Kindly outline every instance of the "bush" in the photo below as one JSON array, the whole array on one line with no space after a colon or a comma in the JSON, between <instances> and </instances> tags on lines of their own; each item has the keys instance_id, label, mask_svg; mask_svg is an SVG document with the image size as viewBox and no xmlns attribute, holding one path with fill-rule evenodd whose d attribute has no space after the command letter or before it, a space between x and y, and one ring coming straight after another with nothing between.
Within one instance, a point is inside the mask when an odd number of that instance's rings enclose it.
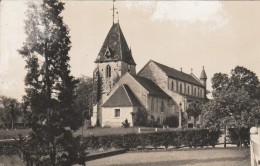
<instances>
[{"instance_id":1,"label":"bush","mask_svg":"<svg viewBox=\"0 0 260 166\"><path fill-rule=\"evenodd\" d=\"M125 128L129 128L130 126L130 122L129 124L128 119L127 119L123 122L122 123L122 127Z\"/></svg>"},{"instance_id":2,"label":"bush","mask_svg":"<svg viewBox=\"0 0 260 166\"><path fill-rule=\"evenodd\" d=\"M191 148L194 147L213 146L214 148L218 141L220 135L220 131L216 130L200 129L189 129L185 130L164 131L149 133L142 133L138 134L136 133L121 135L110 135L102 136L96 137L98 136L85 137L85 144L89 147L93 149L104 148L104 149L109 148L126 148L130 149L140 147L144 148L146 146L152 146L156 148L162 146L163 146L167 149L170 146L177 148L179 148L183 146L187 146Z\"/></svg>"},{"instance_id":3,"label":"bush","mask_svg":"<svg viewBox=\"0 0 260 166\"><path fill-rule=\"evenodd\" d=\"M178 127L179 119L176 115L173 115L168 117L163 121L163 125L168 125L170 127Z\"/></svg>"},{"instance_id":4,"label":"bush","mask_svg":"<svg viewBox=\"0 0 260 166\"><path fill-rule=\"evenodd\" d=\"M148 120L148 113L146 109L144 108L138 108L138 110L136 112L132 113L133 121L133 125L136 126L147 126Z\"/></svg>"},{"instance_id":5,"label":"bush","mask_svg":"<svg viewBox=\"0 0 260 166\"><path fill-rule=\"evenodd\" d=\"M243 145L246 147L248 146L250 138L250 128L240 128L240 130L237 128L230 128L228 129L229 133L229 137L230 137L232 143L237 145L239 147Z\"/></svg>"}]
</instances>

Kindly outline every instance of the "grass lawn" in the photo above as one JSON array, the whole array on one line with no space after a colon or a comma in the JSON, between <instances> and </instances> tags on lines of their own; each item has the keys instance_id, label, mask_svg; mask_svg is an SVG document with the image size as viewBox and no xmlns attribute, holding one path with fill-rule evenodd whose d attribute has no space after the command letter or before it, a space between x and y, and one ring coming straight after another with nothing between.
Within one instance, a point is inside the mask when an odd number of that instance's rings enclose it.
<instances>
[{"instance_id":1,"label":"grass lawn","mask_svg":"<svg viewBox=\"0 0 260 166\"><path fill-rule=\"evenodd\" d=\"M10 130L0 130L0 139L11 139L15 137L16 138L18 138L18 135L21 134L23 136L29 135L27 134L32 130L30 129L18 129L14 130L8 129Z\"/></svg>"},{"instance_id":2,"label":"grass lawn","mask_svg":"<svg viewBox=\"0 0 260 166\"><path fill-rule=\"evenodd\" d=\"M0 155L0 166L20 166L24 165L21 159L22 158L17 157L19 156L12 155L14 156Z\"/></svg>"},{"instance_id":3,"label":"grass lawn","mask_svg":"<svg viewBox=\"0 0 260 166\"><path fill-rule=\"evenodd\" d=\"M83 131L83 135L86 136L92 136L90 135L99 136L104 135L121 134L134 133L138 133L138 127L134 127L126 128L118 127L120 128L84 128ZM82 135L82 128L80 129L73 134L77 135ZM168 128L167 131L176 130L178 129L176 128ZM162 128L158 128L158 131L164 130ZM142 129L149 129L147 128L149 127L142 127ZM149 128L150 129L155 129L153 128ZM149 131L152 132L154 131Z\"/></svg>"},{"instance_id":4,"label":"grass lawn","mask_svg":"<svg viewBox=\"0 0 260 166\"><path fill-rule=\"evenodd\" d=\"M208 149L205 148L201 149L194 149L167 151L159 151L137 152L131 152L123 154L105 158L95 160L85 163L90 166L119 166L121 165L128 166L178 166L182 165L187 166L242 166L250 166L250 153L249 149L227 148L226 149L222 148L212 148Z\"/></svg>"}]
</instances>

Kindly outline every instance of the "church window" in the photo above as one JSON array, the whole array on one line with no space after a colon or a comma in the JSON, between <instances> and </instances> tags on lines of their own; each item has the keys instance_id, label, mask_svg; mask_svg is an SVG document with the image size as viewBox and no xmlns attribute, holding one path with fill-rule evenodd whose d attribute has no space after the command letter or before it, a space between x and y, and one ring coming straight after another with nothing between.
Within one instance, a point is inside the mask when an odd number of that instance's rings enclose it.
<instances>
[{"instance_id":1,"label":"church window","mask_svg":"<svg viewBox=\"0 0 260 166\"><path fill-rule=\"evenodd\" d=\"M179 90L181 94L182 92L182 84L180 84L180 89Z\"/></svg>"},{"instance_id":2,"label":"church window","mask_svg":"<svg viewBox=\"0 0 260 166\"><path fill-rule=\"evenodd\" d=\"M172 80L171 85L172 91L174 91L174 82Z\"/></svg>"},{"instance_id":3,"label":"church window","mask_svg":"<svg viewBox=\"0 0 260 166\"><path fill-rule=\"evenodd\" d=\"M111 68L108 64L106 67L106 77L111 77Z\"/></svg>"},{"instance_id":4,"label":"church window","mask_svg":"<svg viewBox=\"0 0 260 166\"><path fill-rule=\"evenodd\" d=\"M195 87L194 90L194 96L197 96L197 92Z\"/></svg>"},{"instance_id":5,"label":"church window","mask_svg":"<svg viewBox=\"0 0 260 166\"><path fill-rule=\"evenodd\" d=\"M120 117L120 109L115 109L114 112L114 117Z\"/></svg>"},{"instance_id":6,"label":"church window","mask_svg":"<svg viewBox=\"0 0 260 166\"><path fill-rule=\"evenodd\" d=\"M189 95L190 94L190 90L188 85L187 90L187 94Z\"/></svg>"},{"instance_id":7,"label":"church window","mask_svg":"<svg viewBox=\"0 0 260 166\"><path fill-rule=\"evenodd\" d=\"M164 112L164 103L162 99L161 104L161 112Z\"/></svg>"}]
</instances>

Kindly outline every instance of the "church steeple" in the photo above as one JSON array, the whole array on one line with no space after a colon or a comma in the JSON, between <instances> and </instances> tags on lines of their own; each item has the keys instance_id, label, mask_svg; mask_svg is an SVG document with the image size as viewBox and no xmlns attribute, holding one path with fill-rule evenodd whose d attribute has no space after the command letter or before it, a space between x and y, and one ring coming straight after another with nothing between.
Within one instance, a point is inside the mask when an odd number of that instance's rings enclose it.
<instances>
[{"instance_id":1,"label":"church steeple","mask_svg":"<svg viewBox=\"0 0 260 166\"><path fill-rule=\"evenodd\" d=\"M207 76L203 65L202 73L201 71L200 79L203 85L206 87Z\"/></svg>"},{"instance_id":2,"label":"church steeple","mask_svg":"<svg viewBox=\"0 0 260 166\"><path fill-rule=\"evenodd\" d=\"M119 23L113 23L113 24L108 33L103 44L95 61L96 65L99 66L99 70L101 73L103 81L103 87L104 93L107 93L120 78L122 76L127 72L131 73L132 74L136 74L136 64L132 56L132 53L130 48L129 48L127 43L120 26Z\"/></svg>"},{"instance_id":3,"label":"church steeple","mask_svg":"<svg viewBox=\"0 0 260 166\"><path fill-rule=\"evenodd\" d=\"M97 58L95 61L95 63L99 63L115 61L123 61L131 65L136 65L136 64L132 56L132 53L128 46L128 45L120 27L119 23L114 23L111 28L107 35L105 40L101 48Z\"/></svg>"}]
</instances>

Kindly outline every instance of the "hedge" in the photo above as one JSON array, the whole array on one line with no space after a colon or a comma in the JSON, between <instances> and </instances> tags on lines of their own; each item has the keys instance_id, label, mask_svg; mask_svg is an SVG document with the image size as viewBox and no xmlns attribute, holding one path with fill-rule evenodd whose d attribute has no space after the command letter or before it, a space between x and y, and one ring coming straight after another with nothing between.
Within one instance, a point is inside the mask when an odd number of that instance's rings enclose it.
<instances>
[{"instance_id":1,"label":"hedge","mask_svg":"<svg viewBox=\"0 0 260 166\"><path fill-rule=\"evenodd\" d=\"M101 148L101 147L105 149L110 148L126 148L130 149L140 147L152 146L155 148L163 146L167 149L170 146L175 148L186 147L192 147L197 148L195 147L211 146L215 147L218 141L220 135L220 131L211 131L207 129L184 129L186 130L164 131L149 133L135 133L120 135L95 136L85 137L84 142L89 149L97 149Z\"/></svg>"}]
</instances>

